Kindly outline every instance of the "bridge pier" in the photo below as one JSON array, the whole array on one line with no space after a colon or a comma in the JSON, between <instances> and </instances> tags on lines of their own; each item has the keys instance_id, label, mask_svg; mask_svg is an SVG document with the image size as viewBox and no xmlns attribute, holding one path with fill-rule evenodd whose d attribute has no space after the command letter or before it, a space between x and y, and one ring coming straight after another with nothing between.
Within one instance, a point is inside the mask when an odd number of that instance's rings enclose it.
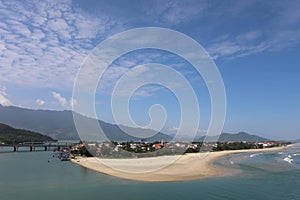
<instances>
[{"instance_id":1,"label":"bridge pier","mask_svg":"<svg viewBox=\"0 0 300 200\"><path fill-rule=\"evenodd\" d=\"M14 145L13 147L13 151L16 152L18 151L18 146Z\"/></svg>"},{"instance_id":2,"label":"bridge pier","mask_svg":"<svg viewBox=\"0 0 300 200\"><path fill-rule=\"evenodd\" d=\"M30 152L35 151L35 147L34 146L30 146Z\"/></svg>"}]
</instances>

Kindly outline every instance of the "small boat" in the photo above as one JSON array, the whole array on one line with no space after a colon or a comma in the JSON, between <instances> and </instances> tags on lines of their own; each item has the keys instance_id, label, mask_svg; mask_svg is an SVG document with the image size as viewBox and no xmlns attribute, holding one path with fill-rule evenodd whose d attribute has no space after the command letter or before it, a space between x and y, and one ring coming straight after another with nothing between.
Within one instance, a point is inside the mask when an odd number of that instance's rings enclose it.
<instances>
[{"instance_id":1,"label":"small boat","mask_svg":"<svg viewBox=\"0 0 300 200\"><path fill-rule=\"evenodd\" d=\"M70 154L68 153L61 153L59 156L60 160L63 161L69 161L70 160L69 156L70 158Z\"/></svg>"}]
</instances>

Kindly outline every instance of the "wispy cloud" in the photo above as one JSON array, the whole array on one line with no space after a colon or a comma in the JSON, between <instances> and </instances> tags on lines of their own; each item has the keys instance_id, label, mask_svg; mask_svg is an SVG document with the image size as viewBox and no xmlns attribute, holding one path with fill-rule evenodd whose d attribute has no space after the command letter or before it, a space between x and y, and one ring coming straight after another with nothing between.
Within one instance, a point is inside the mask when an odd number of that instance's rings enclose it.
<instances>
[{"instance_id":1,"label":"wispy cloud","mask_svg":"<svg viewBox=\"0 0 300 200\"><path fill-rule=\"evenodd\" d=\"M147 17L151 16L151 20L155 19L155 23L162 25L172 26L176 25L190 21L194 19L199 19L199 16L202 16L203 12L208 8L210 4L208 2L202 1L189 0L181 1L170 1L163 3L162 2L162 1L157 0L159 1L151 1L151 8L149 5L145 8L146 10Z\"/></svg>"},{"instance_id":2,"label":"wispy cloud","mask_svg":"<svg viewBox=\"0 0 300 200\"><path fill-rule=\"evenodd\" d=\"M156 25L173 28L176 30L184 30L183 32L193 37L205 47L214 59L223 59L241 57L257 53L268 51L278 51L295 46L300 43L299 27L300 19L300 15L298 11L300 8L300 4L295 1L287 3L281 2L243 1L228 1L224 3L216 1L206 1L191 0L187 1L169 1L162 3L162 1L149 1L145 3L143 9L145 14L139 20Z\"/></svg>"},{"instance_id":3,"label":"wispy cloud","mask_svg":"<svg viewBox=\"0 0 300 200\"><path fill-rule=\"evenodd\" d=\"M224 17L237 27L225 34L223 30L218 37L208 39L205 46L214 59L221 59L241 57L263 52L268 52L279 51L297 46L300 42L300 30L299 26L300 20L300 15L298 11L300 8L300 4L295 2L284 3L282 2L264 2L264 3L257 1L241 1L235 4L231 7L227 6L223 7L223 12L218 13L221 14L230 13L229 17ZM262 6L261 10L255 9L259 6ZM261 20L259 24L252 22ZM245 30L245 22L249 24ZM241 20L234 20L233 17L234 17Z\"/></svg>"},{"instance_id":4,"label":"wispy cloud","mask_svg":"<svg viewBox=\"0 0 300 200\"><path fill-rule=\"evenodd\" d=\"M266 39L262 39L261 35L256 32L249 32L242 34L238 35L233 38L227 38L220 41L214 41L209 44L207 49L211 56L215 59L224 59L228 58L230 59L247 56L253 54L267 51L270 52L279 51L293 46L298 43L299 43L300 39L300 28L295 30L284 30L280 32L272 34Z\"/></svg>"},{"instance_id":5,"label":"wispy cloud","mask_svg":"<svg viewBox=\"0 0 300 200\"><path fill-rule=\"evenodd\" d=\"M261 31L250 31L236 36L233 38L229 38L229 36L225 35L215 39L211 42L208 49L207 49L210 54L214 59L223 58L230 58L244 56L254 53L260 52L268 48L268 46L266 42L260 39L261 35Z\"/></svg>"},{"instance_id":6,"label":"wispy cloud","mask_svg":"<svg viewBox=\"0 0 300 200\"><path fill-rule=\"evenodd\" d=\"M153 80L159 77L166 76L166 77L161 79L163 79L173 86L181 87L172 77L165 74L161 74L161 70L156 67L152 66L144 66L145 64L158 63L172 68L189 80L191 81L194 80L199 82L199 79L195 78L200 76L192 70L192 66L187 62L181 58L179 56L158 50L147 50L132 52L114 61L107 69L102 76L99 85L98 92L103 94L107 94L111 95L115 86L120 79L127 77L128 81L124 82L124 86L118 86L123 88L121 93L118 95L128 95L128 89L133 87L131 86L136 84L137 82L141 83L145 80L149 80L152 78L148 76L153 76ZM152 84L153 85L147 85L139 88L133 93L133 97L149 97L155 95L159 91L164 89L164 87ZM138 69L134 68L138 66Z\"/></svg>"},{"instance_id":7,"label":"wispy cloud","mask_svg":"<svg viewBox=\"0 0 300 200\"><path fill-rule=\"evenodd\" d=\"M33 87L71 87L77 72L84 58L95 45L94 40L105 36L105 32L112 24L114 20L108 20L105 15L102 16L98 15L96 20L90 15L83 10L73 5L71 1L55 1L50 0L46 1L30 1L26 2L18 1L0 1L0 29L1 33L0 40L0 47L1 51L0 56L1 61L0 76L1 82L13 82L17 84L24 84ZM22 81L26 79L26 82Z\"/></svg>"}]
</instances>

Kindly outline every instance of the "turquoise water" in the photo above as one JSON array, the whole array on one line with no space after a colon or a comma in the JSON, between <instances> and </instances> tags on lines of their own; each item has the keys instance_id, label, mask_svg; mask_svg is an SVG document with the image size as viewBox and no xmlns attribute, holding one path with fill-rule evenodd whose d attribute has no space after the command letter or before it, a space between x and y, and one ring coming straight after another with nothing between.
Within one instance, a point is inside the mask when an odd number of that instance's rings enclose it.
<instances>
[{"instance_id":1,"label":"turquoise water","mask_svg":"<svg viewBox=\"0 0 300 200\"><path fill-rule=\"evenodd\" d=\"M272 199L300 199L300 146L296 147L283 152L267 153L257 155L251 154L229 155L215 163L229 169L228 171L229 176L192 181L163 183L149 183L123 180L91 171L69 162L62 162L57 159L52 157L52 152L29 152L7 153L0 153L0 199L4 200L23 199L21 200L38 199L70 199L74 200L79 199L167 199ZM288 157L293 160L291 164L283 159Z\"/></svg>"}]
</instances>

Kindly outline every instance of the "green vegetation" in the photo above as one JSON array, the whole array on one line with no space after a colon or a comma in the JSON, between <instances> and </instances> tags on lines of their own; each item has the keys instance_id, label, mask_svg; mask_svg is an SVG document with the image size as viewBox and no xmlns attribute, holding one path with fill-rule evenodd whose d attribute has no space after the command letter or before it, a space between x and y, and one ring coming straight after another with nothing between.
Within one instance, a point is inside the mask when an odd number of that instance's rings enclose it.
<instances>
[{"instance_id":1,"label":"green vegetation","mask_svg":"<svg viewBox=\"0 0 300 200\"><path fill-rule=\"evenodd\" d=\"M277 147L290 144L290 142L282 143L284 142L278 142L260 143L261 142L257 143L241 142L222 142L224 143L218 142L216 147L213 148L213 151L233 150L248 149L257 149L268 148ZM263 145L265 144L266 146Z\"/></svg>"},{"instance_id":2,"label":"green vegetation","mask_svg":"<svg viewBox=\"0 0 300 200\"><path fill-rule=\"evenodd\" d=\"M0 141L1 143L10 144L16 143L31 142L37 142L54 141L51 137L43 135L42 134L26 130L18 129L16 129L5 124L0 123Z\"/></svg>"},{"instance_id":3,"label":"green vegetation","mask_svg":"<svg viewBox=\"0 0 300 200\"><path fill-rule=\"evenodd\" d=\"M225 142L227 143L222 143L218 142L217 145L217 147L214 147L213 150L214 151L232 150L249 149L263 148L261 147L263 146L258 146L257 144L253 143L235 142L229 143Z\"/></svg>"}]
</instances>

